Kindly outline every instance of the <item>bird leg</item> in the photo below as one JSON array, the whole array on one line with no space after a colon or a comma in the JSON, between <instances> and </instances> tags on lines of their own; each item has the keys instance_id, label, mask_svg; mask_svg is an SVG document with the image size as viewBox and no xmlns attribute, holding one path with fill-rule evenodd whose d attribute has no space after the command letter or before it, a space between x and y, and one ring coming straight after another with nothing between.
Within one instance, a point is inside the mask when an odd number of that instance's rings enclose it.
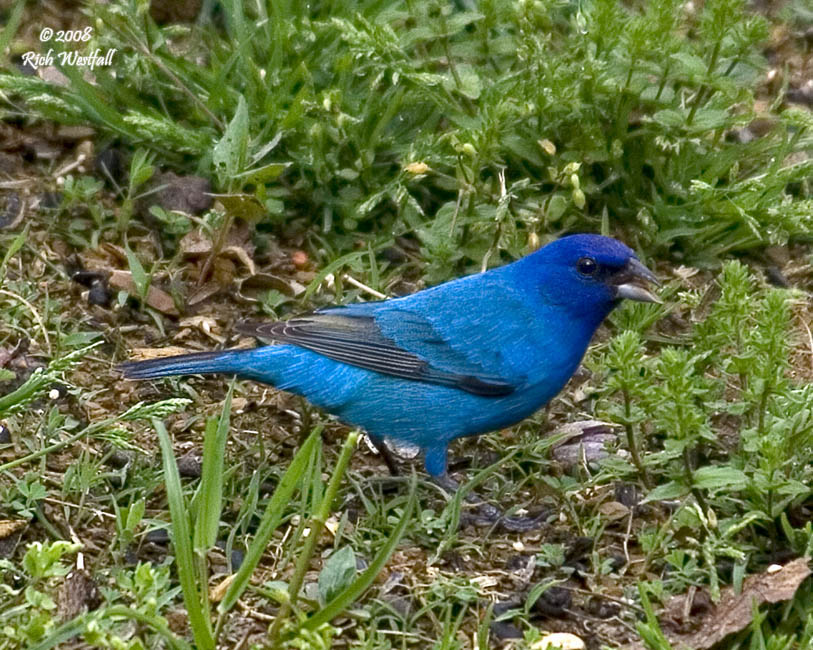
<instances>
[{"instance_id":1,"label":"bird leg","mask_svg":"<svg viewBox=\"0 0 813 650\"><path fill-rule=\"evenodd\" d=\"M377 451L381 456L387 466L389 471L392 476L400 476L401 474L400 470L394 456L384 441L368 435L368 438Z\"/></svg>"},{"instance_id":2,"label":"bird leg","mask_svg":"<svg viewBox=\"0 0 813 650\"><path fill-rule=\"evenodd\" d=\"M484 500L476 494L470 492L464 497L466 502L475 506L474 513L465 515L465 522L478 526L490 526L497 525L504 530L510 532L527 532L541 528L548 515L547 511L540 513L533 517L520 517L506 516L502 510ZM459 489L459 483L448 474L448 472L437 476L432 477L433 482L451 495Z\"/></svg>"},{"instance_id":3,"label":"bird leg","mask_svg":"<svg viewBox=\"0 0 813 650\"><path fill-rule=\"evenodd\" d=\"M533 517L517 517L507 516L497 507L487 502L476 494L469 492L465 497L465 501L475 507L473 512L465 514L465 522L478 526L492 526L496 524L506 531L511 532L526 532L539 529L549 513L543 512ZM384 441L368 436L370 441L381 456L388 468L392 476L400 476L401 472L394 456ZM446 472L440 475L432 477L433 482L449 494L454 494L459 488L459 483Z\"/></svg>"}]
</instances>

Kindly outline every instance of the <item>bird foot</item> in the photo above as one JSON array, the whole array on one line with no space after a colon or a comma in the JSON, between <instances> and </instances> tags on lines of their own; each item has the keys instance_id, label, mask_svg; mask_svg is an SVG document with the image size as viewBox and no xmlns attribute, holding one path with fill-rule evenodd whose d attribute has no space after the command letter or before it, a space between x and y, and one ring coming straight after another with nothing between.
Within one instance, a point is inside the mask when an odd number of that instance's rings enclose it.
<instances>
[{"instance_id":1,"label":"bird foot","mask_svg":"<svg viewBox=\"0 0 813 650\"><path fill-rule=\"evenodd\" d=\"M486 526L495 526L507 532L527 532L539 529L543 527L549 513L544 511L532 517L522 517L508 516L499 508L485 501L478 494L470 493L465 496L465 502L474 507L461 514L461 525ZM447 474L432 479L445 491L452 494L459 488L459 484Z\"/></svg>"},{"instance_id":2,"label":"bird foot","mask_svg":"<svg viewBox=\"0 0 813 650\"><path fill-rule=\"evenodd\" d=\"M508 516L498 508L490 504L483 503L471 512L463 513L461 517L461 525L469 525L481 527L494 526L506 532L529 532L543 528L549 513L544 511L532 516L526 517Z\"/></svg>"}]
</instances>

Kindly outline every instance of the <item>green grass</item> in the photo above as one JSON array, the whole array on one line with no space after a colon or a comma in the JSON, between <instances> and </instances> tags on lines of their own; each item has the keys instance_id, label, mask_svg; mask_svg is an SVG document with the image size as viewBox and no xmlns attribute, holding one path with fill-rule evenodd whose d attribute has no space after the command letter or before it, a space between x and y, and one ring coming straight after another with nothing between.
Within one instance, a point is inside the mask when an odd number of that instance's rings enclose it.
<instances>
[{"instance_id":1,"label":"green grass","mask_svg":"<svg viewBox=\"0 0 813 650\"><path fill-rule=\"evenodd\" d=\"M214 647L217 639L233 639L233 606L239 601L276 612L265 641L320 648L339 643L382 649L390 638L420 644L431 638L438 647L469 647L457 640L477 628L485 635L490 619L510 620L525 633L528 644L540 634L533 603L556 582L573 587L573 538L589 539L577 569L602 594L657 608L692 586L707 591L714 602L727 584L761 572L782 557L811 554L813 529L800 518L811 503L813 426L809 383L791 378L809 363L799 321L807 312L801 293L763 287L742 263L729 262L714 281L686 290L674 282L665 288L666 306L626 306L612 318L616 335L593 348L585 363L592 373L577 408L586 415L617 423L619 434L605 457L564 470L551 453L563 436L542 437L558 422L579 419L565 412L572 392L552 412L520 425L514 437L492 435L465 444L468 450L494 449L501 459L492 468L468 471L479 491L502 503L550 506L552 529L526 540L523 552L536 566L516 608L495 617L488 607L517 537L458 529L461 500L439 505L426 487L415 512L403 489L385 495L363 465L346 465L357 442L351 434L341 451L322 446L318 427L292 459L275 466L259 459L273 452L258 438L249 443L248 455L227 441L230 433L246 444L246 420L235 428L231 392L206 423L192 413L171 421L176 446L202 428L204 464L201 480L179 479L163 420L189 402L176 399L112 412L109 418L80 425L71 402L41 408L56 380L67 384L78 363L94 363L98 348L78 347L2 398L0 414L17 434L15 447L28 449L0 465L7 515L33 521L25 537L40 539L1 563L6 586L0 623L12 632L4 647L52 647L74 636L107 648L123 642L150 645L161 639L172 647ZM98 510L110 513L110 537L101 547L97 532L89 536L94 578L103 587L101 606L65 622L55 615L55 600L73 555L82 548L82 525ZM791 604L766 609L726 647L776 647L759 641L783 633L791 647L802 647L813 620L805 585ZM88 448L103 452L106 446L143 451L152 430L158 431L164 463L162 472L139 453L123 475L111 473ZM405 610L389 597L377 597L373 581L397 550L414 561L397 560L410 607ZM211 548L226 538L230 549L247 549L246 559L217 604L205 594L234 569L218 569ZM173 553L157 563L126 559L143 545L146 532L170 525ZM60 311L54 304L46 321L54 348L65 349L76 336L53 327ZM633 512L619 505L612 493L620 485L636 489L643 499ZM72 459L61 485L53 483L47 462L67 451ZM663 346L662 313L695 325L668 335L672 346ZM34 320L29 310L9 311L4 314L4 328L23 327ZM32 289L16 261L33 253L24 245L8 263L9 274ZM192 629L171 625L171 612L184 601ZM619 525L624 532L629 560L617 566ZM657 648L657 619L649 619L641 633ZM270 500L258 490L270 472L277 490ZM69 386L69 393L89 400L92 387ZM332 540L313 532L331 517ZM67 540L66 525L78 532L79 546ZM138 421L153 418L154 428L132 428ZM169 385L201 387L197 381L174 380ZM621 617L635 626L636 605ZM200 409L212 399L193 391ZM235 395L250 395L251 386L237 385ZM469 558L456 571L450 557ZM72 505L62 512L51 507L53 501ZM271 561L276 578L263 581ZM356 570L359 557L366 558L366 571Z\"/></svg>"},{"instance_id":2,"label":"green grass","mask_svg":"<svg viewBox=\"0 0 813 650\"><path fill-rule=\"evenodd\" d=\"M767 65L760 51L770 32L767 20L747 11L742 0L713 0L694 13L677 2L652 3L645 11L631 10L609 0L592 3L546 2L509 3L491 0L471 10L440 2L363 2L352 5L281 3L252 6L230 1L216 17L205 13L196 25L155 26L141 2L92 4L86 10L96 29L86 48L118 49L113 66L95 70L95 86L68 66L69 86L59 87L8 70L0 79L0 88L10 100L5 115L30 120L32 115L98 126L103 138L138 150L118 219L102 208L92 230L116 229L126 235L133 196L146 177L144 159L208 176L219 192L244 194L247 200L224 208L220 221L243 217L272 228L284 225L300 230L325 263L352 249L360 238L377 248L396 234L415 238L423 249L424 275L433 280L526 251L529 239L565 230L610 228L645 250L713 262L722 254L807 236L811 229L810 162L797 154L811 147L809 112L781 105L781 95L758 105ZM747 142L731 135L758 117L767 120L768 132Z\"/></svg>"},{"instance_id":3,"label":"green grass","mask_svg":"<svg viewBox=\"0 0 813 650\"><path fill-rule=\"evenodd\" d=\"M811 555L813 425L807 295L771 287L732 254L759 253L767 244L808 243L812 225L810 113L766 87L763 49L774 23L802 32L812 18L800 3L789 3L772 23L733 0L710 0L692 12L682 3L553 2L368 2L355 3L211 3L195 24L157 26L141 2L88 3L83 10L95 36L82 47L117 48L113 66L94 70L94 83L67 66L68 86L51 85L5 64L0 75L0 118L24 132L43 123L94 125L96 150L110 144L128 155L127 174L113 185L90 169L56 181L41 160L32 167L39 183L60 193L56 205L32 211L18 231L0 230L0 352L16 355L0 371L0 417L12 433L12 444L0 448L0 518L23 522L23 535L0 562L0 648L48 648L71 642L102 647L234 648L244 637L259 647L493 648L493 621L516 625L525 648L562 622L584 636L597 602L610 611L612 633L589 638L595 647L641 637L649 648L669 648L662 610L669 597L697 589L715 603L728 589L790 557ZM425 481L385 479L381 464L345 429L302 404L246 383L178 378L138 387L117 381L113 367L135 348L190 344L211 348L235 315L278 317L329 302L347 302L414 288L521 256L549 237L571 230L601 231L621 237L653 261L666 283L664 306L628 305L615 314L584 362L588 372L547 409L512 430L458 443L452 454L466 457L463 492L447 502ZM761 606L723 648L760 650L808 647L813 634L809 580L788 602ZM551 514L544 532L524 536L458 527L465 512L464 490L472 489L511 510L547 508ZM204 175L221 196L207 213L192 216L148 205L152 182L163 170ZM119 290L108 309L89 306L64 271L73 254L131 273L134 291ZM616 425L604 457L566 466L556 452L567 436L558 426L591 417ZM208 327L185 324L145 304L152 286L166 291L182 313L194 292L213 283L229 287L200 308ZM65 618L56 604L79 557L100 592L95 606ZM221 251L244 222L250 225L242 250L273 280L257 296L241 290L250 271ZM25 30L31 9L18 1L7 16L0 40L15 55L35 46ZM181 238L194 230L213 243L208 257L191 258L181 251ZM191 449L204 453L200 478L183 477L175 459ZM809 284L808 248L794 248L794 280ZM568 590L573 603L557 613L540 614L557 588ZM753 140L738 136L757 116L770 127ZM672 271L680 262L714 270L706 275ZM305 265L288 264L294 250L308 253ZM151 541L168 530L170 546Z\"/></svg>"}]
</instances>

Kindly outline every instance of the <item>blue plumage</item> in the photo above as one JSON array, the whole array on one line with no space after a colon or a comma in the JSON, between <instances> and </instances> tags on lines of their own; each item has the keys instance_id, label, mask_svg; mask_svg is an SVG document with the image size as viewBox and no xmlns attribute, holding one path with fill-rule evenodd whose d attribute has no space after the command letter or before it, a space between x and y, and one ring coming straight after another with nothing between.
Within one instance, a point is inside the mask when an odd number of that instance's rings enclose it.
<instances>
[{"instance_id":1,"label":"blue plumage","mask_svg":"<svg viewBox=\"0 0 813 650\"><path fill-rule=\"evenodd\" d=\"M283 322L242 325L239 329L271 344L253 349L201 353L123 364L124 375L138 379L184 374L227 373L258 381L300 395L348 423L362 428L378 443L386 439L417 445L424 453L426 470L435 477L445 476L447 448L450 440L510 426L533 413L558 393L576 369L596 328L622 298L657 301L645 286L656 279L627 246L611 238L595 235L573 235L556 241L511 264L395 299L330 308Z\"/></svg>"}]
</instances>

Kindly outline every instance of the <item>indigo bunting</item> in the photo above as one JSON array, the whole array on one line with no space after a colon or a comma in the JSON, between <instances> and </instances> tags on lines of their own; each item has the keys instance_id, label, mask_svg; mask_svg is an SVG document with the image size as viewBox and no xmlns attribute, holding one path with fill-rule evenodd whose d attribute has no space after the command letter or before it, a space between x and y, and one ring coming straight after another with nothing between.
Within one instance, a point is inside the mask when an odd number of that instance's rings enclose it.
<instances>
[{"instance_id":1,"label":"indigo bunting","mask_svg":"<svg viewBox=\"0 0 813 650\"><path fill-rule=\"evenodd\" d=\"M510 264L448 282L401 298L326 308L285 321L241 324L236 329L269 344L257 348L196 353L122 364L124 376L139 379L188 374L226 373L261 382L302 396L347 423L363 429L393 468L383 440L416 446L423 452L426 471L443 485L455 485L447 474L447 449L451 440L511 426L537 411L561 390L578 366L597 327L622 298L651 302L660 302L646 287L658 281L627 246L609 237L585 234L563 237Z\"/></svg>"}]
</instances>

